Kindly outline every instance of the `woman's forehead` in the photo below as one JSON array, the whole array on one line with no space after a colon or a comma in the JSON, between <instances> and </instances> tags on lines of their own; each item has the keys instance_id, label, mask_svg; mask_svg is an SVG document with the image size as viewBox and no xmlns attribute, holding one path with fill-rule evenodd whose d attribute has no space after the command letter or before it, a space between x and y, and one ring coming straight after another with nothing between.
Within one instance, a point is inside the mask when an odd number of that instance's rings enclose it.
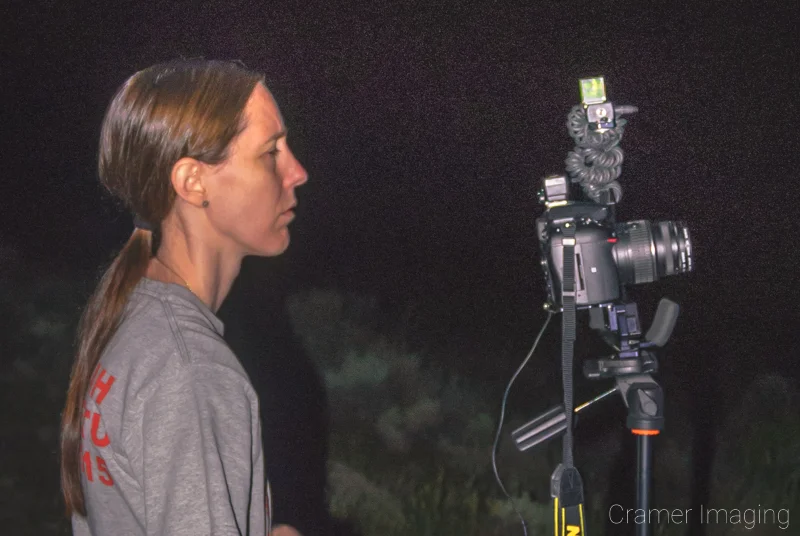
<instances>
[{"instance_id":1,"label":"woman's forehead","mask_svg":"<svg viewBox=\"0 0 800 536\"><path fill-rule=\"evenodd\" d=\"M243 134L245 136L252 136L266 140L275 134L284 130L284 124L282 116L274 99L270 92L261 84L257 84L245 108L245 114L247 121L247 126Z\"/></svg>"}]
</instances>

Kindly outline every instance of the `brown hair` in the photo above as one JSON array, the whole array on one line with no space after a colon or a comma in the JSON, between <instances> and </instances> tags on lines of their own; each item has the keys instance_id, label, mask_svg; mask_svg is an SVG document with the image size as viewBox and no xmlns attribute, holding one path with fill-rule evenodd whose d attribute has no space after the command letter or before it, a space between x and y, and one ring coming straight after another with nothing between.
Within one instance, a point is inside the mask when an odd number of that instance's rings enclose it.
<instances>
[{"instance_id":1,"label":"brown hair","mask_svg":"<svg viewBox=\"0 0 800 536\"><path fill-rule=\"evenodd\" d=\"M103 121L99 150L99 176L103 185L131 211L156 228L169 212L176 196L170 177L174 164L181 158L190 157L212 165L226 161L230 144L244 128L244 108L256 85L264 79L235 63L209 60L177 60L147 68L131 76L120 88L112 99ZM122 320L124 307L133 289L145 273L154 248L154 233L137 228L103 275L82 316L78 330L77 349L61 423L61 483L67 517L76 513L86 516L86 504L81 482L81 434L83 402L92 376L104 350Z\"/></svg>"}]
</instances>

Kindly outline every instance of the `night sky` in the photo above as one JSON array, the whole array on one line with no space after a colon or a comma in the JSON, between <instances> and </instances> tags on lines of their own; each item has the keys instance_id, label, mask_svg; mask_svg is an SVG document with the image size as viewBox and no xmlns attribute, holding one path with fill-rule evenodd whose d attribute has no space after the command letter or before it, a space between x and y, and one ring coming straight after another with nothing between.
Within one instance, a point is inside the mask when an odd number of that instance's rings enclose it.
<instances>
[{"instance_id":1,"label":"night sky","mask_svg":"<svg viewBox=\"0 0 800 536\"><path fill-rule=\"evenodd\" d=\"M542 321L543 286L534 221L542 210L535 196L542 176L561 172L572 143L565 128L566 114L579 101L578 78L605 75L611 101L640 107L625 129L620 220L645 219L685 220L693 234L696 272L636 289L647 325L657 299L666 294L683 306L666 370L696 386L704 384L727 402L759 371L775 370L798 376L798 357L793 337L799 318L796 268L798 225L798 15L793 2L472 2L443 7L381 2L262 2L230 0L224 3L117 2L115 9L70 2L13 2L3 7L2 55L3 110L0 239L16 248L33 270L95 274L132 231L130 218L102 193L96 177L96 150L101 119L114 90L134 71L177 56L236 59L264 73L283 112L294 151L309 171L310 182L298 191L300 205L289 252L279 259L252 263L267 278L291 290L320 286L375 293L392 312L411 311L407 336L421 345L449 352L450 365L470 376L506 380L528 349ZM556 374L558 357L532 364Z\"/></svg>"}]
</instances>

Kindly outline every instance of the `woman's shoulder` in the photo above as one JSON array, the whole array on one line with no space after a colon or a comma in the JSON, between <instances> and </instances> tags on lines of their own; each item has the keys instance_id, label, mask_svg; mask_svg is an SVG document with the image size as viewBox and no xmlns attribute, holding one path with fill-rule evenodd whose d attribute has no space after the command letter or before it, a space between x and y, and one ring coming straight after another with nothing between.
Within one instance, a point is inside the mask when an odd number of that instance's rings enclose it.
<instances>
[{"instance_id":1,"label":"woman's shoulder","mask_svg":"<svg viewBox=\"0 0 800 536\"><path fill-rule=\"evenodd\" d=\"M125 377L131 388L143 396L165 379L185 374L188 370L198 367L225 368L231 375L240 377L247 382L247 376L239 361L222 337L222 323L199 299L184 288L147 280L136 287L127 304L121 321L101 360L101 365L107 369Z\"/></svg>"}]
</instances>

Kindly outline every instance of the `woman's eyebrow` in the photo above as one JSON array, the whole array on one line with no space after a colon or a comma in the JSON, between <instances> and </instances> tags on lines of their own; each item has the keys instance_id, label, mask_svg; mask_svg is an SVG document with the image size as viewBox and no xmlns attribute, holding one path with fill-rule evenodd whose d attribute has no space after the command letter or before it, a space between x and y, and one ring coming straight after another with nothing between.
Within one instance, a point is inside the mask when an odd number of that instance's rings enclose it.
<instances>
[{"instance_id":1,"label":"woman's eyebrow","mask_svg":"<svg viewBox=\"0 0 800 536\"><path fill-rule=\"evenodd\" d=\"M266 141L261 144L261 147L265 146L278 139L287 135L287 131L286 130L282 130L277 132L271 136Z\"/></svg>"}]
</instances>

